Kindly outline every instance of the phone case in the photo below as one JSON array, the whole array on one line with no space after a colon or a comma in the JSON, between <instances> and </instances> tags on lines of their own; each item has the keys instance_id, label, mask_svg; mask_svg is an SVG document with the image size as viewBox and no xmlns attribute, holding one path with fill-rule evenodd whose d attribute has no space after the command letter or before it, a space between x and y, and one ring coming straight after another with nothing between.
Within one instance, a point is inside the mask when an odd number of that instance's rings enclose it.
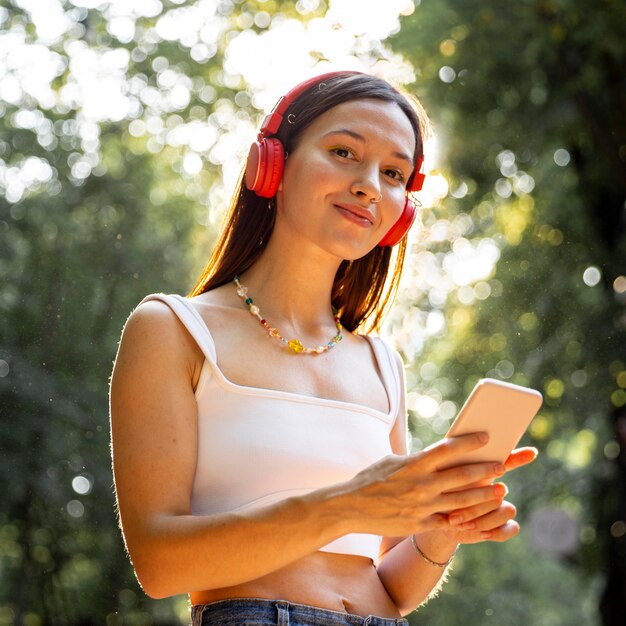
<instances>
[{"instance_id":1,"label":"phone case","mask_svg":"<svg viewBox=\"0 0 626 626\"><path fill-rule=\"evenodd\" d=\"M542 393L532 389L493 379L482 379L476 385L447 433L446 438L480 431L489 433L489 442L481 448L459 456L451 463L442 468L487 461L504 462L518 443L542 404Z\"/></svg>"}]
</instances>

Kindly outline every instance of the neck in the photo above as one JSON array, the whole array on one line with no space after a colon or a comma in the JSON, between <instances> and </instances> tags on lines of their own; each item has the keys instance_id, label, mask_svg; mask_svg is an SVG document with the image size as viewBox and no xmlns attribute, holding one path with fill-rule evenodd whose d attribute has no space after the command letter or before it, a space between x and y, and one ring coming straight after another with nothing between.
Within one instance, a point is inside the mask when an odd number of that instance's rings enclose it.
<instances>
[{"instance_id":1,"label":"neck","mask_svg":"<svg viewBox=\"0 0 626 626\"><path fill-rule=\"evenodd\" d=\"M250 296L263 314L273 325L286 324L286 331L307 335L326 334L331 333L335 326L331 306L331 297L333 282L341 260L324 253L307 255L293 248L278 247L270 240L262 255L251 268L240 276L241 283L248 288Z\"/></svg>"}]
</instances>

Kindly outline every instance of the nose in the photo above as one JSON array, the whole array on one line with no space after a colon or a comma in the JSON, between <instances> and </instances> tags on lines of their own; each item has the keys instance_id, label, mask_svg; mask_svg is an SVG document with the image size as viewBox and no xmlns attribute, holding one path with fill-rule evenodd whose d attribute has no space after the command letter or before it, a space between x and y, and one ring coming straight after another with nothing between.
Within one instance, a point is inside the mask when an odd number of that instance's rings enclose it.
<instances>
[{"instance_id":1,"label":"nose","mask_svg":"<svg viewBox=\"0 0 626 626\"><path fill-rule=\"evenodd\" d=\"M378 168L370 167L360 168L351 186L351 192L361 199L366 199L368 203L377 203L382 200L382 196L379 178Z\"/></svg>"}]
</instances>

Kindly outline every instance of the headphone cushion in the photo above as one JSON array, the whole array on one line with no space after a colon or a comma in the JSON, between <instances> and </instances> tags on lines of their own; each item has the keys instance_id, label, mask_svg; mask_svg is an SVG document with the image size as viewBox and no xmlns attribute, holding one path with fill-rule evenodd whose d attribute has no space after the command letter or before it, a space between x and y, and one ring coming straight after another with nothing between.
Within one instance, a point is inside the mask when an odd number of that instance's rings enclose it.
<instances>
[{"instance_id":1,"label":"headphone cushion","mask_svg":"<svg viewBox=\"0 0 626 626\"><path fill-rule=\"evenodd\" d=\"M275 138L269 138L264 141L266 148L266 157L265 178L263 182L263 186L259 195L263 197L270 198L275 196L281 181L285 162L284 149L281 141Z\"/></svg>"},{"instance_id":2,"label":"headphone cushion","mask_svg":"<svg viewBox=\"0 0 626 626\"><path fill-rule=\"evenodd\" d=\"M245 184L247 189L256 193L260 176L261 158L262 147L260 142L257 141L251 144L247 158L244 179Z\"/></svg>"},{"instance_id":3,"label":"headphone cushion","mask_svg":"<svg viewBox=\"0 0 626 626\"><path fill-rule=\"evenodd\" d=\"M405 236L415 220L416 214L416 207L408 195L407 195L402 213L395 223L380 241L378 245L380 247L393 246L400 242Z\"/></svg>"}]
</instances>

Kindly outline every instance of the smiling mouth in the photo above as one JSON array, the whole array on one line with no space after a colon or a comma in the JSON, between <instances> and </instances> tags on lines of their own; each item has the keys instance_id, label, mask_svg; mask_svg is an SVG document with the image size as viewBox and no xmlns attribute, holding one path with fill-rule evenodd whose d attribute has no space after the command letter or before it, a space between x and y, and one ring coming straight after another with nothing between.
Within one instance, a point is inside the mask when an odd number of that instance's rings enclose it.
<instances>
[{"instance_id":1,"label":"smiling mouth","mask_svg":"<svg viewBox=\"0 0 626 626\"><path fill-rule=\"evenodd\" d=\"M371 227L373 224L373 217L369 212L365 210L353 209L344 205L334 204L335 207L345 218L354 223L364 227Z\"/></svg>"}]
</instances>

